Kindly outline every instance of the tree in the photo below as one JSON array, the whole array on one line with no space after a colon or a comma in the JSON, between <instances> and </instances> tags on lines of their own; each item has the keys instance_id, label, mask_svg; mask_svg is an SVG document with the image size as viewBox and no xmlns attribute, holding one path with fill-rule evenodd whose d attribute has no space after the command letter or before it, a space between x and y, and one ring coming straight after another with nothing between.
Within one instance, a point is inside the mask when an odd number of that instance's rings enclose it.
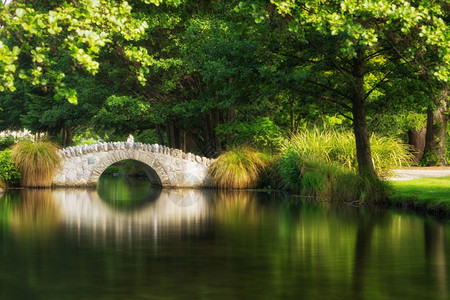
<instances>
[{"instance_id":1,"label":"tree","mask_svg":"<svg viewBox=\"0 0 450 300\"><path fill-rule=\"evenodd\" d=\"M361 3L355 0L324 1L287 1L271 0L272 6L266 1L241 2L236 10L246 10L252 14L256 22L262 22L270 16L274 9L288 20L290 29L309 49L313 48L317 54L308 66L303 65L304 73L301 80L297 81L297 88L301 82L302 89L296 89L300 92L311 92L305 86L315 87L323 93L314 93L335 103L351 113L357 150L358 170L361 175L376 176L372 160L367 123L367 105L376 99L376 91L389 80L390 76L395 73L399 61L410 66L421 57L427 55L430 59L424 69L421 65L420 70L441 81L446 81L450 73L449 28L442 18L444 11L444 5L448 5L448 1L437 2L421 1L365 1ZM298 49L296 55L302 55L302 49Z\"/></svg>"},{"instance_id":2,"label":"tree","mask_svg":"<svg viewBox=\"0 0 450 300\"><path fill-rule=\"evenodd\" d=\"M101 0L96 1L84 0L63 2L59 1L45 1L34 7L34 1L15 0L6 5L0 2L0 91L14 91L16 87L16 81L20 80L35 86L43 86L54 90L55 98L67 98L72 104L77 102L76 90L68 86L65 80L66 74L80 68L92 74L97 73L99 66L98 57L101 50L109 46L122 43L126 45L123 52L125 57L139 66L140 82L145 85L145 78L141 75L146 73L153 60L151 56L142 47L133 47L125 42L139 41L148 26L146 22L134 17L131 6L125 1L118 1ZM67 70L54 69L55 62L62 56L69 56L72 61L72 66ZM146 3L160 4L161 0L142 0Z\"/></svg>"}]
</instances>

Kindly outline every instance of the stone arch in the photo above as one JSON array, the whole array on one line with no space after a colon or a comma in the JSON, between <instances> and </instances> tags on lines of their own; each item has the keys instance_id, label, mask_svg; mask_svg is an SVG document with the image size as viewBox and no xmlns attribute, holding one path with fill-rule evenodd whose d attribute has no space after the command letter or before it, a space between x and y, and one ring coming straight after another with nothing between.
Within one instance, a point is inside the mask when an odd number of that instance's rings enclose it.
<instances>
[{"instance_id":1,"label":"stone arch","mask_svg":"<svg viewBox=\"0 0 450 300\"><path fill-rule=\"evenodd\" d=\"M54 176L53 181L53 186L71 186L76 187L95 186L99 178L107 167L118 161L127 160L133 160L137 162L141 165L153 184L159 185L165 187L187 187L192 188L211 187L211 180L208 173L208 169L213 160L195 155L191 153L184 153L183 151L156 144L147 144L128 142L111 142L109 143L103 143L65 148L60 150L59 154L63 160L61 166Z\"/></svg>"},{"instance_id":2,"label":"stone arch","mask_svg":"<svg viewBox=\"0 0 450 300\"><path fill-rule=\"evenodd\" d=\"M107 156L102 158L101 163L96 164L93 168L88 180L88 185L96 185L100 177L106 169L113 164L125 160L131 160L137 162L144 171L153 185L162 186L171 186L172 184L168 172L158 160L159 159L147 156L138 158L133 155L128 154L124 154L128 152L122 152L121 155L117 155L117 153L112 152L108 152Z\"/></svg>"}]
</instances>

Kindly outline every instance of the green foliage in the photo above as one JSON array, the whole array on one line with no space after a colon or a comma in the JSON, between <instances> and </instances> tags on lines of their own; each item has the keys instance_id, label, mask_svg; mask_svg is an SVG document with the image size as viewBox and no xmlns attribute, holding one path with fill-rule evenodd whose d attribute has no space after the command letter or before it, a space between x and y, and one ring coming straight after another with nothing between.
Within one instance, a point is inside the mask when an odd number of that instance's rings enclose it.
<instances>
[{"instance_id":1,"label":"green foliage","mask_svg":"<svg viewBox=\"0 0 450 300\"><path fill-rule=\"evenodd\" d=\"M442 164L442 163L436 154L437 153L427 152L429 153L425 153L419 163L420 166L441 166Z\"/></svg>"},{"instance_id":2,"label":"green foliage","mask_svg":"<svg viewBox=\"0 0 450 300\"><path fill-rule=\"evenodd\" d=\"M244 146L240 146L231 149L221 154L212 164L209 169L209 171L213 179L215 186L222 188L233 188L237 189L254 188L256 187L261 174L269 159L268 156L249 147Z\"/></svg>"},{"instance_id":3,"label":"green foliage","mask_svg":"<svg viewBox=\"0 0 450 300\"><path fill-rule=\"evenodd\" d=\"M114 173L124 176L128 176L137 177L146 176L146 174L143 170L141 166L136 161L130 160L125 160L116 163L108 167L104 172L104 174L116 174Z\"/></svg>"},{"instance_id":4,"label":"green foliage","mask_svg":"<svg viewBox=\"0 0 450 300\"><path fill-rule=\"evenodd\" d=\"M358 1L348 0L342 0L334 2L324 2L319 0L307 1L287 1L273 0L272 2L280 14L294 20L291 25L291 31L301 31L311 28L321 34L341 37L338 46L342 56L349 58L355 58L359 49L378 49L384 41L388 41L391 37L390 30L394 30L402 44L402 48L407 54L409 59L415 56L423 58L426 51L436 53L437 63L429 71L431 75L443 81L447 81L449 77L450 54L448 50L450 46L448 24L444 21L448 4L443 2L418 2L412 1L394 2L386 0L365 1L363 5L358 5ZM420 28L418 35L416 28Z\"/></svg>"},{"instance_id":5,"label":"green foliage","mask_svg":"<svg viewBox=\"0 0 450 300\"><path fill-rule=\"evenodd\" d=\"M145 21L137 19L135 14L131 14L132 8L125 0L120 2L101 0L97 1L81 0L77 1L62 2L51 7L42 4L35 7L27 1L14 1L6 5L0 4L0 19L2 19L0 49L0 70L1 78L0 91L14 91L16 87L16 81L21 80L36 86L53 86L55 91L55 99L66 98L71 103L77 103L77 94L75 90L67 86L64 80L67 70L54 69L57 56L53 53L70 58L72 66L69 70L80 67L92 74L98 73L99 63L97 59L102 49L119 39L124 43L138 40L143 36L148 25ZM139 47L132 47L125 45L124 56L135 64L138 70L143 73L147 73L149 67L154 59L145 51Z\"/></svg>"},{"instance_id":6,"label":"green foliage","mask_svg":"<svg viewBox=\"0 0 450 300\"><path fill-rule=\"evenodd\" d=\"M319 131L316 129L302 132L292 136L291 141L284 146L283 152L294 153L302 160L313 160L331 164L336 164L350 170L357 170L356 148L353 133L347 131L341 132L331 130L323 131ZM372 133L370 140L371 141L374 164L378 175L383 176L389 175L389 169L396 168L410 164L412 157L409 146L404 144L398 138L385 137L381 137Z\"/></svg>"},{"instance_id":7,"label":"green foliage","mask_svg":"<svg viewBox=\"0 0 450 300\"><path fill-rule=\"evenodd\" d=\"M18 184L21 176L17 167L11 158L11 150L8 149L0 152L0 188L7 188L11 186L14 186Z\"/></svg>"},{"instance_id":8,"label":"green foliage","mask_svg":"<svg viewBox=\"0 0 450 300\"><path fill-rule=\"evenodd\" d=\"M370 139L372 151L372 157L374 161L375 168L377 172L380 176L386 176L391 175L390 170L396 168L409 165L413 160L412 150L411 146L404 144L400 139L391 137L384 137L373 134Z\"/></svg>"},{"instance_id":9,"label":"green foliage","mask_svg":"<svg viewBox=\"0 0 450 300\"><path fill-rule=\"evenodd\" d=\"M0 139L0 151L2 151L6 149L11 147L11 146L15 144L14 138L12 137L5 137Z\"/></svg>"},{"instance_id":10,"label":"green foliage","mask_svg":"<svg viewBox=\"0 0 450 300\"><path fill-rule=\"evenodd\" d=\"M136 132L142 124L152 124L150 109L151 109L150 103L127 96L115 96L113 95L108 98L98 113L94 116L93 121L96 125L97 129L102 130L113 128L114 133L125 135Z\"/></svg>"},{"instance_id":11,"label":"green foliage","mask_svg":"<svg viewBox=\"0 0 450 300\"><path fill-rule=\"evenodd\" d=\"M373 178L361 176L354 171L336 164L312 159L306 160L299 157L292 151L286 151L280 158L280 175L284 188L288 189L294 192L299 192L301 195L324 201L337 202L356 202L373 203L385 201L391 192L389 185L377 178Z\"/></svg>"},{"instance_id":12,"label":"green foliage","mask_svg":"<svg viewBox=\"0 0 450 300\"><path fill-rule=\"evenodd\" d=\"M350 132L322 131L314 130L296 134L282 149L279 160L279 170L284 188L299 192L303 195L317 197L330 201L342 201L346 202L359 201L366 201L371 203L385 200L390 192L389 186L378 179L356 174L357 163L353 136ZM373 135L372 140L375 163L380 174L386 175L390 167L399 167L411 158L407 148L396 139L388 138L381 138Z\"/></svg>"},{"instance_id":13,"label":"green foliage","mask_svg":"<svg viewBox=\"0 0 450 300\"><path fill-rule=\"evenodd\" d=\"M258 149L269 149L274 151L280 148L284 139L281 129L272 121L267 117L261 117L249 122L232 122L221 124L216 127L217 134L224 140L227 134L233 136L231 143L231 145L237 145L245 143L250 144Z\"/></svg>"},{"instance_id":14,"label":"green foliage","mask_svg":"<svg viewBox=\"0 0 450 300\"><path fill-rule=\"evenodd\" d=\"M57 146L53 143L41 141L37 142L25 141L21 141L12 147L12 158L19 170L22 176L21 179L21 185L27 187L50 187L52 183L54 172L58 168L62 158L59 155Z\"/></svg>"},{"instance_id":15,"label":"green foliage","mask_svg":"<svg viewBox=\"0 0 450 300\"><path fill-rule=\"evenodd\" d=\"M135 141L147 144L150 144L159 143L157 135L154 129L148 129L147 130L143 130L141 133L136 136Z\"/></svg>"}]
</instances>

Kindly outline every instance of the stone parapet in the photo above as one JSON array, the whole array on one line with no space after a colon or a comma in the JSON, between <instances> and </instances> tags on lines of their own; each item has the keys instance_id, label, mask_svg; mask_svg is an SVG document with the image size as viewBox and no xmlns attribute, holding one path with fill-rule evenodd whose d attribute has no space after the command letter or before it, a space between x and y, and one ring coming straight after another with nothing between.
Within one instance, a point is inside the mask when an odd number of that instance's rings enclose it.
<instances>
[{"instance_id":1,"label":"stone parapet","mask_svg":"<svg viewBox=\"0 0 450 300\"><path fill-rule=\"evenodd\" d=\"M211 181L208 170L213 160L190 153L185 153L181 150L168 147L156 144L146 144L131 142L111 142L107 143L100 143L66 148L59 151L62 161L61 167L54 176L53 185L58 186L94 186L106 168L115 163L124 160L133 160L139 163L153 184L165 187L179 187L188 188L211 187Z\"/></svg>"},{"instance_id":2,"label":"stone parapet","mask_svg":"<svg viewBox=\"0 0 450 300\"><path fill-rule=\"evenodd\" d=\"M169 147L157 144L145 144L137 142L110 142L104 143L100 142L96 144L86 145L82 145L71 147L69 147L59 150L59 154L63 159L68 158L80 156L91 153L100 152L104 152L120 150L138 150L147 151L153 153L158 153L172 156L173 157L195 162L202 164L206 166L210 166L214 159L210 159L206 157L201 157L197 155L190 153L186 153L179 149L169 148Z\"/></svg>"}]
</instances>

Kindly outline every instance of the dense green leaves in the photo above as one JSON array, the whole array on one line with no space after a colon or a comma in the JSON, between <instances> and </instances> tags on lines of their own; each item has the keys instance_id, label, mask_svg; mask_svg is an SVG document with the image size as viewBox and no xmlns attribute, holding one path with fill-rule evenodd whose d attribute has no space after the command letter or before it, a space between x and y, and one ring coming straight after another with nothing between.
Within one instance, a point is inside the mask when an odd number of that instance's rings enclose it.
<instances>
[{"instance_id":1,"label":"dense green leaves","mask_svg":"<svg viewBox=\"0 0 450 300\"><path fill-rule=\"evenodd\" d=\"M41 6L36 9L30 4L25 1L15 1L7 5L0 4L0 18L1 22L0 33L0 72L1 76L0 91L15 91L15 79L20 79L37 86L50 86L55 88L56 96L68 99L72 103L77 103L76 92L65 84L66 71L54 69L57 56L64 55L71 57L73 67L83 69L92 74L97 73L99 66L98 57L102 49L119 41L123 42L139 40L143 35L148 27L146 22L133 17L132 8L126 1L99 1L82 0L62 3L57 6L50 8ZM148 66L151 58L145 51L133 50L123 52L127 58L141 65L144 71Z\"/></svg>"},{"instance_id":2,"label":"dense green leaves","mask_svg":"<svg viewBox=\"0 0 450 300\"><path fill-rule=\"evenodd\" d=\"M353 125L358 152L370 153L369 131L375 131L392 136L405 136L404 129L418 127L411 113L422 116L432 101L430 95L437 93L449 76L449 58L448 1L365 1L361 3L353 0L321 1L281 1L277 0L227 1L136 0L124 1L88 0L60 2L61 1L16 1L8 5L0 5L0 88L4 91L0 97L2 128L20 128L24 126L35 132L47 132L54 136L95 129L95 133L122 138L130 134L144 134L170 146L214 157L229 146L246 143L259 147L277 148L291 134L313 126L323 128L338 126L348 129ZM372 158L367 154L359 163L370 169Z\"/></svg>"}]
</instances>

